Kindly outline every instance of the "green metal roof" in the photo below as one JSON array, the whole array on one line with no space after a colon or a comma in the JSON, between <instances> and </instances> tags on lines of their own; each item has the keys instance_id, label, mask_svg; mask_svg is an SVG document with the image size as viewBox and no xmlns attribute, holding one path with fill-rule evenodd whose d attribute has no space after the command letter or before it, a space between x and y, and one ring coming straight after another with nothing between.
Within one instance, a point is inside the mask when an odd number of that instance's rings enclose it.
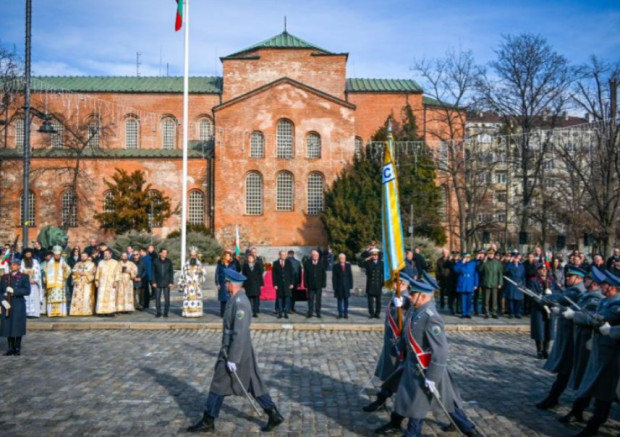
<instances>
[{"instance_id":1,"label":"green metal roof","mask_svg":"<svg viewBox=\"0 0 620 437\"><path fill-rule=\"evenodd\" d=\"M146 77L114 76L39 76L32 79L32 91L60 90L76 92L109 92L132 93L183 93L183 77L165 77L160 76ZM222 77L189 77L189 93L220 94L222 89Z\"/></svg>"},{"instance_id":2,"label":"green metal roof","mask_svg":"<svg viewBox=\"0 0 620 437\"><path fill-rule=\"evenodd\" d=\"M458 108L453 105L454 104L449 104L430 97L424 96L423 99L423 104L426 106L436 107L443 108L448 108L461 109L463 108Z\"/></svg>"},{"instance_id":3,"label":"green metal roof","mask_svg":"<svg viewBox=\"0 0 620 437\"><path fill-rule=\"evenodd\" d=\"M414 81L409 79L377 79L355 78L347 79L346 86L346 91L349 92L406 92L418 93L422 92L422 88Z\"/></svg>"},{"instance_id":4,"label":"green metal roof","mask_svg":"<svg viewBox=\"0 0 620 437\"><path fill-rule=\"evenodd\" d=\"M86 148L82 154L82 158L113 159L163 158L168 159L182 159L182 150L178 149L167 150L161 149L134 149L104 148L100 149ZM35 148L32 152L32 158L71 158L76 157L76 150L68 148ZM0 148L0 159L22 159L23 155L23 151L12 148ZM199 151L189 149L188 154L188 158L204 158L203 154Z\"/></svg>"},{"instance_id":5,"label":"green metal roof","mask_svg":"<svg viewBox=\"0 0 620 437\"><path fill-rule=\"evenodd\" d=\"M236 57L244 53L258 49L263 48L301 49L314 49L326 54L331 54L331 53L323 49L305 41L285 31L280 34L261 42L229 55L224 58L229 58Z\"/></svg>"}]
</instances>

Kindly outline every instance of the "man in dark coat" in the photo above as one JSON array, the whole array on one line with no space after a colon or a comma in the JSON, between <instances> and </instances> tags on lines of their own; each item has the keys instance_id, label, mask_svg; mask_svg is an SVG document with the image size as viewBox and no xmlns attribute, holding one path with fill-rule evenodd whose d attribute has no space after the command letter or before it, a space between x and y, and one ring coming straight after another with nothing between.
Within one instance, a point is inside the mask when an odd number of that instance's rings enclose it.
<instances>
[{"instance_id":1,"label":"man in dark coat","mask_svg":"<svg viewBox=\"0 0 620 437\"><path fill-rule=\"evenodd\" d=\"M437 258L435 270L437 280L440 287L440 299L439 303L442 310L445 308L445 303L448 296L449 283L450 273L450 253L448 249L443 249L441 257Z\"/></svg>"},{"instance_id":2,"label":"man in dark coat","mask_svg":"<svg viewBox=\"0 0 620 437\"><path fill-rule=\"evenodd\" d=\"M216 363L208 397L204 409L203 419L188 428L187 432L215 432L215 420L218 416L225 397L231 395L244 395L244 389L255 398L259 405L268 414L268 423L260 429L265 432L269 432L282 423L284 419L279 412L268 391L259 373L254 350L252 345L250 329L251 321L250 313L252 309L249 301L242 287L247 278L233 269L225 269L226 287L231 297L226 304L223 320L223 329L222 344Z\"/></svg>"},{"instance_id":3,"label":"man in dark coat","mask_svg":"<svg viewBox=\"0 0 620 437\"><path fill-rule=\"evenodd\" d=\"M273 262L272 275L272 282L273 286L276 291L276 308L278 315L278 319L283 317L288 319L291 298L294 285L294 271L291 262L287 257L286 251L279 251L279 259Z\"/></svg>"},{"instance_id":4,"label":"man in dark coat","mask_svg":"<svg viewBox=\"0 0 620 437\"><path fill-rule=\"evenodd\" d=\"M246 261L243 265L242 270L243 275L247 278L244 283L244 290L251 303L253 317L258 317L259 309L261 288L264 284L261 266L257 262L255 256L250 252L247 257Z\"/></svg>"},{"instance_id":5,"label":"man in dark coat","mask_svg":"<svg viewBox=\"0 0 620 437\"><path fill-rule=\"evenodd\" d=\"M164 307L163 316L168 318L168 314L170 305L170 289L174 284L174 272L171 260L167 258L167 249L161 247L159 256L153 262L153 268L152 285L156 290L156 317L161 317L162 313L161 308L161 295L164 294Z\"/></svg>"},{"instance_id":6,"label":"man in dark coat","mask_svg":"<svg viewBox=\"0 0 620 437\"><path fill-rule=\"evenodd\" d=\"M363 262L361 267L364 268L366 276L366 292L368 303L369 318L380 318L382 289L384 281L384 269L383 262L379 261L379 250L375 248L371 252L370 259Z\"/></svg>"},{"instance_id":7,"label":"man in dark coat","mask_svg":"<svg viewBox=\"0 0 620 437\"><path fill-rule=\"evenodd\" d=\"M543 368L548 371L557 373L557 376L547 397L535 406L540 409L549 409L554 407L558 404L559 398L566 388L568 384L572 370L574 353L574 345L573 322L572 318L560 317L559 316L554 344L548 359ZM554 301L563 307L567 307L571 306L570 300L576 303L586 291L585 286L583 282L586 272L575 266L568 267L566 281L567 287L561 294L548 296L549 299ZM555 306L553 310L558 313L559 306Z\"/></svg>"},{"instance_id":8,"label":"man in dark coat","mask_svg":"<svg viewBox=\"0 0 620 437\"><path fill-rule=\"evenodd\" d=\"M8 345L8 349L5 355L21 355L21 338L26 335L26 304L23 296L29 296L31 291L29 276L20 272L21 263L19 259L15 258L10 262L10 273L3 275L0 284L0 337L7 337Z\"/></svg>"},{"instance_id":9,"label":"man in dark coat","mask_svg":"<svg viewBox=\"0 0 620 437\"><path fill-rule=\"evenodd\" d=\"M313 312L315 312L317 318L321 318L321 305L323 288L326 288L326 270L325 263L319 259L319 253L316 249L312 251L310 259L306 261L303 271L304 273L304 282L308 292L308 310L306 316L308 318L312 317Z\"/></svg>"},{"instance_id":10,"label":"man in dark coat","mask_svg":"<svg viewBox=\"0 0 620 437\"><path fill-rule=\"evenodd\" d=\"M293 313L295 312L295 304L297 291L301 284L302 274L302 265L300 261L295 258L295 252L292 250L288 250L287 257L293 269L293 287L291 295L290 312Z\"/></svg>"},{"instance_id":11,"label":"man in dark coat","mask_svg":"<svg viewBox=\"0 0 620 437\"><path fill-rule=\"evenodd\" d=\"M348 319L348 300L350 296L350 292L353 286L353 277L350 263L346 261L346 256L343 252L338 255L338 262L333 266L332 279L332 283L334 292L334 296L337 300L338 314L338 319L343 318Z\"/></svg>"}]
</instances>

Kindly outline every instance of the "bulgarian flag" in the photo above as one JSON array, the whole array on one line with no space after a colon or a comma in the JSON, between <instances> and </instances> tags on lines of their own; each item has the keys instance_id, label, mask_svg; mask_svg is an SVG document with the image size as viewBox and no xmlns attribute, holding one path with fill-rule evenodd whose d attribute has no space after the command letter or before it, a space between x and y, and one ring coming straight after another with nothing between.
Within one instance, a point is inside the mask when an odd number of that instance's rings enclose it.
<instances>
[{"instance_id":1,"label":"bulgarian flag","mask_svg":"<svg viewBox=\"0 0 620 437\"><path fill-rule=\"evenodd\" d=\"M236 225L235 240L235 254L236 256L240 256L241 252L240 245L240 241L239 234L238 225Z\"/></svg>"},{"instance_id":2,"label":"bulgarian flag","mask_svg":"<svg viewBox=\"0 0 620 437\"><path fill-rule=\"evenodd\" d=\"M7 250L0 260L0 264L3 265L7 262L11 255L10 251Z\"/></svg>"},{"instance_id":3,"label":"bulgarian flag","mask_svg":"<svg viewBox=\"0 0 620 437\"><path fill-rule=\"evenodd\" d=\"M179 31L181 29L183 20L183 4L184 0L176 0L177 6L176 18L175 25L175 31Z\"/></svg>"}]
</instances>

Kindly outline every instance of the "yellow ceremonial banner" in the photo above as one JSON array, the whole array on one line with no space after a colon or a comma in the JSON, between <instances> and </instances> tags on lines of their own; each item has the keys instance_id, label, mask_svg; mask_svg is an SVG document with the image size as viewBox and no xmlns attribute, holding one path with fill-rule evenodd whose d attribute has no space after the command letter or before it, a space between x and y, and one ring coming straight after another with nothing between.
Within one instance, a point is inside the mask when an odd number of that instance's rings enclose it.
<instances>
[{"instance_id":1,"label":"yellow ceremonial banner","mask_svg":"<svg viewBox=\"0 0 620 437\"><path fill-rule=\"evenodd\" d=\"M397 170L392 157L392 138L391 129L388 128L388 139L386 143L382 171L382 240L384 259L384 279L389 287L395 275L405 266L405 253L403 231L400 211L399 192Z\"/></svg>"}]
</instances>

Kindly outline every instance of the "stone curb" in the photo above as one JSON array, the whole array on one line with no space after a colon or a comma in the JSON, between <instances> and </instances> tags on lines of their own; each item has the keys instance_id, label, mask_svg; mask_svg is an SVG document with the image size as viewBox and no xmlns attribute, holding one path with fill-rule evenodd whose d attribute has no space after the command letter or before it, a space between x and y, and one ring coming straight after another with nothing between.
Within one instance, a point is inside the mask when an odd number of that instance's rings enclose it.
<instances>
[{"instance_id":1,"label":"stone curb","mask_svg":"<svg viewBox=\"0 0 620 437\"><path fill-rule=\"evenodd\" d=\"M81 322L56 322L52 323L30 323L27 327L27 331L70 331L93 330L197 330L222 330L221 323L212 322L208 323L161 323L139 322L99 322L95 323ZM276 331L283 330L306 331L350 331L365 332L384 331L384 325L344 324L297 324L257 323L251 326L253 331ZM528 332L530 325L460 325L444 325L447 332Z\"/></svg>"}]
</instances>

